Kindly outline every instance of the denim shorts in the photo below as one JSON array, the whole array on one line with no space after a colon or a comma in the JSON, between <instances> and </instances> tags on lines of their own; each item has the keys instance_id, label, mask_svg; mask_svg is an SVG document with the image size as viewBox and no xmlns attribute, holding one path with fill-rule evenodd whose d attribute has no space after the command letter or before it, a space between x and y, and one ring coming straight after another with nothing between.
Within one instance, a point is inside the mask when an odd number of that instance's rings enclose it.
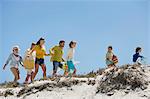
<instances>
[{"instance_id":1,"label":"denim shorts","mask_svg":"<svg viewBox=\"0 0 150 99\"><path fill-rule=\"evenodd\" d=\"M44 63L44 59L40 58L41 59L36 58L35 63L36 64L43 65Z\"/></svg>"},{"instance_id":2,"label":"denim shorts","mask_svg":"<svg viewBox=\"0 0 150 99\"><path fill-rule=\"evenodd\" d=\"M56 71L57 71L58 67L62 68L63 66L64 65L60 63L62 62L53 61L53 70Z\"/></svg>"}]
</instances>

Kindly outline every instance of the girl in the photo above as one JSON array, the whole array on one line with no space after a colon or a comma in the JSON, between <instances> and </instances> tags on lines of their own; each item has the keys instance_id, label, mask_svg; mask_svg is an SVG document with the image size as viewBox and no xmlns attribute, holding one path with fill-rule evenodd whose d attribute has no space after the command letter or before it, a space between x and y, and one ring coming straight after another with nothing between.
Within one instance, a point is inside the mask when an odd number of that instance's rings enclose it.
<instances>
[{"instance_id":1,"label":"girl","mask_svg":"<svg viewBox=\"0 0 150 99\"><path fill-rule=\"evenodd\" d=\"M74 63L74 55L75 51L76 43L75 41L71 41L69 45L69 48L67 54L67 62L69 75L71 76L76 74L76 69Z\"/></svg>"},{"instance_id":2,"label":"girl","mask_svg":"<svg viewBox=\"0 0 150 99\"><path fill-rule=\"evenodd\" d=\"M36 54L35 50L31 55L30 52L32 51L36 44L34 43L32 43L31 46L31 48L27 49L26 53L25 51L24 61L22 62L24 62L24 66L27 71L27 75L24 83L27 84L28 84L29 77L30 78L32 83L33 74L34 64Z\"/></svg>"},{"instance_id":3,"label":"girl","mask_svg":"<svg viewBox=\"0 0 150 99\"><path fill-rule=\"evenodd\" d=\"M33 75L33 79L32 77L33 80L38 72L39 66L40 65L43 71L43 79L47 79L46 74L46 66L44 62L44 58L45 56L49 56L49 54L46 54L45 47L44 49L45 40L42 38L40 38L33 49L30 54L32 54L35 50L36 54L35 65L35 71Z\"/></svg>"},{"instance_id":4,"label":"girl","mask_svg":"<svg viewBox=\"0 0 150 99\"><path fill-rule=\"evenodd\" d=\"M3 68L4 71L6 67L9 63L10 61L10 67L11 65L10 69L14 76L14 83L18 83L17 82L20 78L19 71L18 67L20 63L23 67L23 63L22 58L19 54L19 49L20 51L19 46L14 46L12 50L13 51L9 56Z\"/></svg>"}]
</instances>

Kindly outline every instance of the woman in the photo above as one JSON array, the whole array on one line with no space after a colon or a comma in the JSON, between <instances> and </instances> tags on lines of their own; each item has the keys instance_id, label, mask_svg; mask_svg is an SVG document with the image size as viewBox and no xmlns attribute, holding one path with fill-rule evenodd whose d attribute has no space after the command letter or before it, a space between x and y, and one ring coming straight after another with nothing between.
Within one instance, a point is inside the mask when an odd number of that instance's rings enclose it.
<instances>
[{"instance_id":1,"label":"woman","mask_svg":"<svg viewBox=\"0 0 150 99\"><path fill-rule=\"evenodd\" d=\"M34 64L36 54L35 50L31 55L30 52L32 51L36 44L34 43L32 43L31 46L31 48L27 49L26 53L25 51L24 61L23 61L25 69L26 69L27 73L27 75L24 83L27 84L28 84L29 77L31 80L32 83L32 77L33 79L32 75L33 77L33 72L34 66L35 62Z\"/></svg>"},{"instance_id":2,"label":"woman","mask_svg":"<svg viewBox=\"0 0 150 99\"><path fill-rule=\"evenodd\" d=\"M9 56L3 68L4 71L6 67L9 63L10 61L10 67L11 65L10 69L14 76L14 83L16 83L20 78L19 71L18 67L20 63L23 67L23 63L22 58L19 54L19 49L20 51L19 46L14 46L12 50L13 51Z\"/></svg>"},{"instance_id":3,"label":"woman","mask_svg":"<svg viewBox=\"0 0 150 99\"><path fill-rule=\"evenodd\" d=\"M109 46L108 49L106 56L106 63L108 67L115 67L115 66L118 62L118 60L116 56L114 55L112 50L113 50L112 46Z\"/></svg>"},{"instance_id":4,"label":"woman","mask_svg":"<svg viewBox=\"0 0 150 99\"><path fill-rule=\"evenodd\" d=\"M69 48L67 54L67 60L68 70L69 76L75 75L76 73L76 69L74 63L74 55L75 51L76 43L75 41L71 41L69 45Z\"/></svg>"},{"instance_id":5,"label":"woman","mask_svg":"<svg viewBox=\"0 0 150 99\"><path fill-rule=\"evenodd\" d=\"M45 40L42 38L40 38L33 49L30 54L32 54L35 50L36 54L35 65L35 71L33 75L33 79L32 77L33 80L38 72L39 67L40 65L43 71L43 79L47 79L46 76L46 66L44 62L44 58L45 56L49 56L49 54L46 54L45 47L44 49Z\"/></svg>"}]
</instances>

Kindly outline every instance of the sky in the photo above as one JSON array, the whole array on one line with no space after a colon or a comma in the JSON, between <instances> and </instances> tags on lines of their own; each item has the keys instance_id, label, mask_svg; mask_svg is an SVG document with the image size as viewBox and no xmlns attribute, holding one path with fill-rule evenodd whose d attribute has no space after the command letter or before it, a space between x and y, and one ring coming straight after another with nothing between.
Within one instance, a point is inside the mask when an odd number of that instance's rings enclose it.
<instances>
[{"instance_id":1,"label":"sky","mask_svg":"<svg viewBox=\"0 0 150 99\"><path fill-rule=\"evenodd\" d=\"M0 60L0 82L9 81L14 80L12 75L9 64L4 72L2 68L6 61L9 55L12 51L12 45L19 45L21 50L20 51L20 55L23 56L27 48L29 48L32 42L36 42L40 37L44 37L46 42L45 44L47 53L49 53L49 49L54 46L58 44L59 40L65 40L66 44L64 50L65 54L64 55L65 58L68 47L69 41L73 40L77 41L77 46L75 54L75 60L81 62L76 66L77 70L77 73L80 74L88 73L90 71L95 70L106 67L105 60L105 55L107 51L107 47L112 44L115 55L117 55L119 59L119 66L125 64L132 64L132 56L136 47L139 46L143 48L143 50L141 54L145 56L147 63L149 63L150 51L149 53L150 47L149 45L150 41L150 29L149 25L150 21L150 0L76 0L78 1L72 0L1 0L0 3ZM49 61L51 57L45 57L45 61L47 68L47 75L51 75L52 71L52 63ZM26 74L26 70L20 66L19 68L20 70L21 78L20 82L24 81ZM40 67L38 74L36 78L42 78L42 71Z\"/></svg>"}]
</instances>

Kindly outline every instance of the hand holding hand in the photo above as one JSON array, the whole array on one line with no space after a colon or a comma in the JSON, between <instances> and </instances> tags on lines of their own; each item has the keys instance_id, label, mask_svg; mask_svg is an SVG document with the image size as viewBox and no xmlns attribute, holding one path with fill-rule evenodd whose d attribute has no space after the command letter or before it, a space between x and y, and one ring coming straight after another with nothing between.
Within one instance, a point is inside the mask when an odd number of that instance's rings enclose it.
<instances>
[{"instance_id":1,"label":"hand holding hand","mask_svg":"<svg viewBox=\"0 0 150 99\"><path fill-rule=\"evenodd\" d=\"M5 70L6 64L3 66L3 70Z\"/></svg>"}]
</instances>

